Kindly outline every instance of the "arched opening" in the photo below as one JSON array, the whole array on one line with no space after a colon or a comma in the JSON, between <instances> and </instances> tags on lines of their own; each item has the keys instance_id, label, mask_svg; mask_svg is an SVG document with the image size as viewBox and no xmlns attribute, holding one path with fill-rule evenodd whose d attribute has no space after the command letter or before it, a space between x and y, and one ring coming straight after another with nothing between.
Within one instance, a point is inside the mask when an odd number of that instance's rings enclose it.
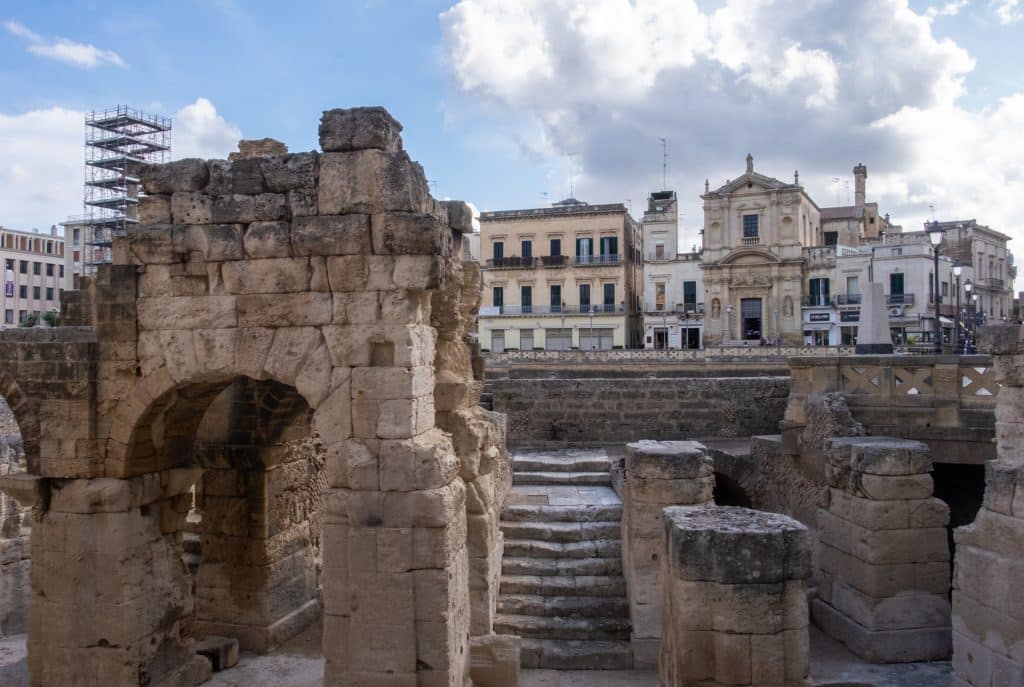
<instances>
[{"instance_id":1,"label":"arched opening","mask_svg":"<svg viewBox=\"0 0 1024 687\"><path fill-rule=\"evenodd\" d=\"M237 638L241 649L266 654L317 621L321 615L320 592L322 501L326 485L325 452L312 426L313 410L295 388L276 381L237 377L177 388L156 399L134 428L126 456L129 473L160 474L164 483L168 472L189 474L172 506L174 514L161 518L161 531L179 562L170 569L171 586L184 592L180 606L171 608L167 622L178 625L179 639L221 636Z\"/></svg>"},{"instance_id":2,"label":"arched opening","mask_svg":"<svg viewBox=\"0 0 1024 687\"><path fill-rule=\"evenodd\" d=\"M942 463L935 462L932 475L934 487L933 494L949 506L950 516L947 534L949 544L951 569L955 560L955 543L953 532L956 528L972 523L981 507L983 501L985 488L985 465Z\"/></svg>"},{"instance_id":3,"label":"arched opening","mask_svg":"<svg viewBox=\"0 0 1024 687\"><path fill-rule=\"evenodd\" d=\"M24 507L11 497L0 491L0 636L23 634L27 630L30 560L29 542L31 527L31 510ZM25 452L21 432L14 414L4 397L0 395L0 475L24 473L27 469Z\"/></svg>"},{"instance_id":4,"label":"arched opening","mask_svg":"<svg viewBox=\"0 0 1024 687\"><path fill-rule=\"evenodd\" d=\"M735 480L730 477L719 472L715 472L715 485L713 493L713 499L715 504L721 506L736 506L740 507L753 508L752 500L745 489Z\"/></svg>"}]
</instances>

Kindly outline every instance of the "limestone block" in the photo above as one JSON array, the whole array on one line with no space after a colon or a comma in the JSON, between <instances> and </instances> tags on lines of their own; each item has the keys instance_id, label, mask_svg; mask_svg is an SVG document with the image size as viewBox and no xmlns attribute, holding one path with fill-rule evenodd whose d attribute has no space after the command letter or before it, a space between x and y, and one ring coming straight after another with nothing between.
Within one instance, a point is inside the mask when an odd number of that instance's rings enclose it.
<instances>
[{"instance_id":1,"label":"limestone block","mask_svg":"<svg viewBox=\"0 0 1024 687\"><path fill-rule=\"evenodd\" d=\"M922 442L884 437L850 437L832 439L829 443L828 450L829 468L839 474L846 470L876 475L891 476L924 474L931 471L932 463L929 449Z\"/></svg>"},{"instance_id":2,"label":"limestone block","mask_svg":"<svg viewBox=\"0 0 1024 687\"><path fill-rule=\"evenodd\" d=\"M291 327L278 329L275 333L273 343L268 353L264 368L265 374L285 384L293 384L306 359L321 343L321 337L317 329L310 327ZM277 298L286 299L285 295Z\"/></svg>"},{"instance_id":3,"label":"limestone block","mask_svg":"<svg viewBox=\"0 0 1024 687\"><path fill-rule=\"evenodd\" d=\"M247 224L262 219L257 216L256 209L256 199L254 195L240 194L214 196L212 220L218 223L238 223ZM273 217L268 217L267 220L280 219Z\"/></svg>"},{"instance_id":4,"label":"limestone block","mask_svg":"<svg viewBox=\"0 0 1024 687\"><path fill-rule=\"evenodd\" d=\"M351 402L351 392L349 384L345 382L337 387L320 405L314 413L314 425L322 441L328 444L336 443L348 439L352 434L353 416Z\"/></svg>"},{"instance_id":5,"label":"limestone block","mask_svg":"<svg viewBox=\"0 0 1024 687\"><path fill-rule=\"evenodd\" d=\"M420 255L396 255L395 260L394 284L396 288L422 290L439 288L445 279L447 264L441 257Z\"/></svg>"},{"instance_id":6,"label":"limestone block","mask_svg":"<svg viewBox=\"0 0 1024 687\"><path fill-rule=\"evenodd\" d=\"M405 153L390 153L377 149L348 152L331 152L322 154L317 194L320 215L333 215L354 213L399 212L426 213L432 207L422 167L411 161Z\"/></svg>"},{"instance_id":7,"label":"limestone block","mask_svg":"<svg viewBox=\"0 0 1024 687\"><path fill-rule=\"evenodd\" d=\"M377 455L364 441L350 439L327 445L327 462L328 486L333 487L375 491L380 489L379 462Z\"/></svg>"},{"instance_id":8,"label":"limestone block","mask_svg":"<svg viewBox=\"0 0 1024 687\"><path fill-rule=\"evenodd\" d=\"M221 267L225 286L230 294L267 294L304 292L309 289L310 271L308 258L270 258L228 262Z\"/></svg>"},{"instance_id":9,"label":"limestone block","mask_svg":"<svg viewBox=\"0 0 1024 687\"><path fill-rule=\"evenodd\" d=\"M243 225L235 224L215 224L191 226L183 230L184 246L186 250L199 253L203 260L210 261L241 260L244 254L242 236Z\"/></svg>"},{"instance_id":10,"label":"limestone block","mask_svg":"<svg viewBox=\"0 0 1024 687\"><path fill-rule=\"evenodd\" d=\"M484 635L470 638L470 676L476 687L515 687L519 684L520 662L520 637L512 635Z\"/></svg>"},{"instance_id":11,"label":"limestone block","mask_svg":"<svg viewBox=\"0 0 1024 687\"><path fill-rule=\"evenodd\" d=\"M698 441L658 441L644 440L627 445L626 472L630 478L673 480L704 478L713 476L713 462L705 447Z\"/></svg>"},{"instance_id":12,"label":"limestone block","mask_svg":"<svg viewBox=\"0 0 1024 687\"><path fill-rule=\"evenodd\" d=\"M232 161L220 160L209 160L209 180L205 190L209 195L229 195L236 194L249 195L261 193L266 189L263 172L263 159L237 159Z\"/></svg>"},{"instance_id":13,"label":"limestone block","mask_svg":"<svg viewBox=\"0 0 1024 687\"><path fill-rule=\"evenodd\" d=\"M927 499L933 494L933 483L931 475L927 474L900 476L883 476L864 473L859 478L857 493L871 499L882 501L908 499Z\"/></svg>"},{"instance_id":14,"label":"limestone block","mask_svg":"<svg viewBox=\"0 0 1024 687\"><path fill-rule=\"evenodd\" d=\"M193 158L188 158L160 165L145 165L140 172L140 180L144 190L148 194L169 194L185 191L201 191L207 184L210 174L206 161Z\"/></svg>"},{"instance_id":15,"label":"limestone block","mask_svg":"<svg viewBox=\"0 0 1024 687\"><path fill-rule=\"evenodd\" d=\"M290 211L293 218L298 217L316 215L318 212L318 202L316 188L309 189L294 189L287 192L287 200Z\"/></svg>"},{"instance_id":16,"label":"limestone block","mask_svg":"<svg viewBox=\"0 0 1024 687\"><path fill-rule=\"evenodd\" d=\"M1015 500L1020 492L1024 492L1024 465L1013 463L1004 459L986 462L986 483L984 495L984 507L997 513L1019 517L1024 514L1018 509L1015 513L1014 504Z\"/></svg>"},{"instance_id":17,"label":"limestone block","mask_svg":"<svg viewBox=\"0 0 1024 687\"><path fill-rule=\"evenodd\" d=\"M288 202L287 195L282 193L263 193L255 195L255 208L254 221L274 221L287 220L291 218L291 214Z\"/></svg>"},{"instance_id":18,"label":"limestone block","mask_svg":"<svg viewBox=\"0 0 1024 687\"><path fill-rule=\"evenodd\" d=\"M452 230L464 234L474 233L473 223L475 219L473 209L470 205L462 201L449 200L440 202L447 212L448 220L448 225Z\"/></svg>"},{"instance_id":19,"label":"limestone block","mask_svg":"<svg viewBox=\"0 0 1024 687\"><path fill-rule=\"evenodd\" d=\"M129 227L126 232L129 247L136 264L167 264L180 262L180 251L175 251L174 240L175 227L170 224L150 224Z\"/></svg>"},{"instance_id":20,"label":"limestone block","mask_svg":"<svg viewBox=\"0 0 1024 687\"><path fill-rule=\"evenodd\" d=\"M355 292L363 290L366 286L368 275L368 255L343 255L328 257L326 261L331 290L338 292Z\"/></svg>"},{"instance_id":21,"label":"limestone block","mask_svg":"<svg viewBox=\"0 0 1024 687\"><path fill-rule=\"evenodd\" d=\"M238 322L235 297L231 296L206 296L200 297L142 298L137 300L138 321L140 328L152 330L187 329L206 329L237 326Z\"/></svg>"},{"instance_id":22,"label":"limestone block","mask_svg":"<svg viewBox=\"0 0 1024 687\"><path fill-rule=\"evenodd\" d=\"M230 637L208 636L198 642L196 648L197 654L204 656L210 660L213 671L218 672L232 667L237 664L239 656L239 645L236 639Z\"/></svg>"},{"instance_id":23,"label":"limestone block","mask_svg":"<svg viewBox=\"0 0 1024 687\"><path fill-rule=\"evenodd\" d=\"M263 174L267 190L276 193L284 193L297 189L315 189L319 162L319 154L315 152L300 153L269 157L262 161Z\"/></svg>"},{"instance_id":24,"label":"limestone block","mask_svg":"<svg viewBox=\"0 0 1024 687\"><path fill-rule=\"evenodd\" d=\"M435 489L449 484L456 476L458 469L458 459L455 454L448 436L438 430L431 430L411 439L382 441L380 447L380 489L387 491L407 491Z\"/></svg>"},{"instance_id":25,"label":"limestone block","mask_svg":"<svg viewBox=\"0 0 1024 687\"><path fill-rule=\"evenodd\" d=\"M332 325L323 328L323 332L331 357L332 363L337 366L356 367L369 365L370 357L371 343L374 331L368 331L365 327Z\"/></svg>"},{"instance_id":26,"label":"limestone block","mask_svg":"<svg viewBox=\"0 0 1024 687\"><path fill-rule=\"evenodd\" d=\"M324 214L326 215L297 217L293 220L291 234L292 249L295 255L321 255L326 256L367 254L371 252L370 245L369 216L364 214Z\"/></svg>"},{"instance_id":27,"label":"limestone block","mask_svg":"<svg viewBox=\"0 0 1024 687\"><path fill-rule=\"evenodd\" d=\"M208 224L213 222L213 200L210 196L197 192L176 192L171 197L171 214L175 224Z\"/></svg>"},{"instance_id":28,"label":"limestone block","mask_svg":"<svg viewBox=\"0 0 1024 687\"><path fill-rule=\"evenodd\" d=\"M371 223L373 250L375 254L408 255L451 255L452 251L451 233L448 227L433 215L402 212L385 212L373 215Z\"/></svg>"},{"instance_id":29,"label":"limestone block","mask_svg":"<svg viewBox=\"0 0 1024 687\"><path fill-rule=\"evenodd\" d=\"M456 512L465 512L465 485L457 480L438 489L421 490L410 492L383 492L383 523L389 527L406 527L429 528L442 527L453 518Z\"/></svg>"},{"instance_id":30,"label":"limestone block","mask_svg":"<svg viewBox=\"0 0 1024 687\"><path fill-rule=\"evenodd\" d=\"M379 149L391 152L400 151L402 143L400 135L403 127L382 107L361 107L348 109L333 109L324 112L320 124L319 137L321 149L326 152L340 152L367 149Z\"/></svg>"},{"instance_id":31,"label":"limestone block","mask_svg":"<svg viewBox=\"0 0 1024 687\"><path fill-rule=\"evenodd\" d=\"M330 294L315 292L300 293L257 294L239 295L237 299L237 311L238 325L242 327L287 326L298 326L321 325L330 323L332 316L332 302Z\"/></svg>"},{"instance_id":32,"label":"limestone block","mask_svg":"<svg viewBox=\"0 0 1024 687\"><path fill-rule=\"evenodd\" d=\"M272 158L286 155L288 151L287 147L284 143L272 138L263 138L259 139L243 139L238 142L238 152L229 153L229 160L233 161L240 159L263 158Z\"/></svg>"},{"instance_id":33,"label":"limestone block","mask_svg":"<svg viewBox=\"0 0 1024 687\"><path fill-rule=\"evenodd\" d=\"M434 380L433 368L422 366L410 369L394 367L360 367L352 370L352 387L353 399L358 400L368 399L373 400L406 399L418 398L432 393Z\"/></svg>"},{"instance_id":34,"label":"limestone block","mask_svg":"<svg viewBox=\"0 0 1024 687\"><path fill-rule=\"evenodd\" d=\"M345 323L355 325L371 325L377 323L380 319L380 307L378 293L372 292L335 293L333 301L333 321L337 323Z\"/></svg>"},{"instance_id":35,"label":"limestone block","mask_svg":"<svg viewBox=\"0 0 1024 687\"><path fill-rule=\"evenodd\" d=\"M171 200L169 195L145 195L139 198L138 209L138 219L140 224L156 224L171 223L172 219L171 210Z\"/></svg>"}]
</instances>

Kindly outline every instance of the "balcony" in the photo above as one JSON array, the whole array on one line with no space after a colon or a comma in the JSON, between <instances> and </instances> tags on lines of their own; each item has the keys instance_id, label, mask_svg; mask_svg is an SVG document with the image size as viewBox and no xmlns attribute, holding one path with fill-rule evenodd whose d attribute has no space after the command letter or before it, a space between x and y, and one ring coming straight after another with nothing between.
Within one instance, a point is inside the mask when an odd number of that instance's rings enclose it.
<instances>
[{"instance_id":1,"label":"balcony","mask_svg":"<svg viewBox=\"0 0 1024 687\"><path fill-rule=\"evenodd\" d=\"M657 316L660 315L685 315L690 316L703 314L704 310L704 303L697 303L693 302L683 303L679 303L669 306L658 307L658 304L651 302L644 303L644 310L645 314Z\"/></svg>"},{"instance_id":2,"label":"balcony","mask_svg":"<svg viewBox=\"0 0 1024 687\"><path fill-rule=\"evenodd\" d=\"M496 258L487 260L485 267L488 269L526 269L533 268L536 263L536 258L532 257L526 257L510 256L508 257Z\"/></svg>"},{"instance_id":3,"label":"balcony","mask_svg":"<svg viewBox=\"0 0 1024 687\"><path fill-rule=\"evenodd\" d=\"M833 303L830 297L826 295L816 295L812 296L808 295L809 296L803 296L801 300L801 305L804 307L830 307Z\"/></svg>"},{"instance_id":4,"label":"balcony","mask_svg":"<svg viewBox=\"0 0 1024 687\"><path fill-rule=\"evenodd\" d=\"M535 305L527 306L517 305L480 307L480 317L495 316L568 315L598 315L624 313L625 309L624 304L618 304L564 305Z\"/></svg>"},{"instance_id":5,"label":"balcony","mask_svg":"<svg viewBox=\"0 0 1024 687\"><path fill-rule=\"evenodd\" d=\"M862 300L862 294L841 294L835 296L835 304L840 306L855 305L861 304Z\"/></svg>"},{"instance_id":6,"label":"balcony","mask_svg":"<svg viewBox=\"0 0 1024 687\"><path fill-rule=\"evenodd\" d=\"M750 246L759 245L760 241L760 236L746 236L742 238L742 246Z\"/></svg>"},{"instance_id":7,"label":"balcony","mask_svg":"<svg viewBox=\"0 0 1024 687\"><path fill-rule=\"evenodd\" d=\"M974 281L978 286L996 290L1004 290L1004 280L1000 278L979 278Z\"/></svg>"},{"instance_id":8,"label":"balcony","mask_svg":"<svg viewBox=\"0 0 1024 687\"><path fill-rule=\"evenodd\" d=\"M546 268L553 267L565 267L568 263L568 257L563 255L559 255L555 256L545 256L541 257L541 265Z\"/></svg>"},{"instance_id":9,"label":"balcony","mask_svg":"<svg viewBox=\"0 0 1024 687\"><path fill-rule=\"evenodd\" d=\"M907 293L903 294L885 294L885 303L887 306L896 305L913 305L915 302L915 298L913 293Z\"/></svg>"},{"instance_id":10,"label":"balcony","mask_svg":"<svg viewBox=\"0 0 1024 687\"><path fill-rule=\"evenodd\" d=\"M588 255L576 256L575 263L578 266L591 266L616 265L621 262L621 255L617 254L609 254L605 255Z\"/></svg>"}]
</instances>

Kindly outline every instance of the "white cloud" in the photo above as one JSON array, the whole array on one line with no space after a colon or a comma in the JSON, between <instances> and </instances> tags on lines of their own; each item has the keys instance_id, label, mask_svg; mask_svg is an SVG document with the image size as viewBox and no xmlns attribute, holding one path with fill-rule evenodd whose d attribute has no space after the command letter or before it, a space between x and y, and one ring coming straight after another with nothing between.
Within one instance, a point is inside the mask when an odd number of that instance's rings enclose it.
<instances>
[{"instance_id":1,"label":"white cloud","mask_svg":"<svg viewBox=\"0 0 1024 687\"><path fill-rule=\"evenodd\" d=\"M1008 25L1020 21L1024 18L1024 6L1022 6L1021 0L993 0L992 4L994 8L996 15L1002 25Z\"/></svg>"},{"instance_id":2,"label":"white cloud","mask_svg":"<svg viewBox=\"0 0 1024 687\"><path fill-rule=\"evenodd\" d=\"M968 4L969 0L949 0L941 5L932 6L927 9L926 13L929 17L946 16L957 16L963 8Z\"/></svg>"},{"instance_id":3,"label":"white cloud","mask_svg":"<svg viewBox=\"0 0 1024 687\"><path fill-rule=\"evenodd\" d=\"M208 99L201 97L194 102L181 108L174 116L173 127L172 154L175 159L192 157L205 158L226 158L227 154L237 149L237 143L242 137L242 132L237 126L228 122L217 111L213 103Z\"/></svg>"},{"instance_id":4,"label":"white cloud","mask_svg":"<svg viewBox=\"0 0 1024 687\"><path fill-rule=\"evenodd\" d=\"M8 33L26 42L28 51L45 58L52 59L83 68L93 68L106 64L123 67L127 66L123 59L114 51L101 49L91 44L80 43L66 38L58 37L48 40L14 20L3 21L3 26Z\"/></svg>"},{"instance_id":5,"label":"white cloud","mask_svg":"<svg viewBox=\"0 0 1024 687\"><path fill-rule=\"evenodd\" d=\"M21 229L36 227L43 229L64 219L83 212L84 150L84 112L60 107L53 107L16 114L0 114L0 139L5 142L0 148L0 205L4 210L0 220L5 226ZM172 155L175 159L187 157L223 158L236 147L242 131L225 120L208 99L199 98L175 112L173 124Z\"/></svg>"},{"instance_id":6,"label":"white cloud","mask_svg":"<svg viewBox=\"0 0 1024 687\"><path fill-rule=\"evenodd\" d=\"M727 0L706 13L690 0L594 0L584 5L566 0L463 0L441 16L448 59L456 86L479 102L499 105L502 115L530 123L519 139L524 152L549 158L552 169L565 170L565 154L577 152L577 197L599 203L631 197L635 203L661 184L660 136L669 138L672 173L668 183L678 191L685 217L683 245L689 249L703 220L699 198L706 176L714 186L743 172L743 157L751 151L758 171L789 180L798 167L801 181L822 206L835 203L834 176L850 179L852 166L863 161L869 168L868 196L909 228L918 226L934 202L937 217L973 217L1024 241L1024 223L1014 205L1024 194L1024 93L1009 96L991 109L971 111L965 98L965 79L976 63L955 41L933 34L933 17L962 11L964 0L939 1L932 12L914 12L905 0ZM999 0L1000 17L1023 11L1022 0ZM622 28L621 42L589 27L596 25ZM679 16L664 24L661 20L678 6Z\"/></svg>"}]
</instances>

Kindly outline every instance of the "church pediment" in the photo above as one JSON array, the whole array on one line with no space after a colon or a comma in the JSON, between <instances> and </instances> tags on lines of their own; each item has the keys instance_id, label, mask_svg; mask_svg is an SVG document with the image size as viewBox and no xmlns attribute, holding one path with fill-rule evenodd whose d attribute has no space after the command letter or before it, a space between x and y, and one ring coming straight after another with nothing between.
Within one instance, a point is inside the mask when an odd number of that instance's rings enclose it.
<instances>
[{"instance_id":1,"label":"church pediment","mask_svg":"<svg viewBox=\"0 0 1024 687\"><path fill-rule=\"evenodd\" d=\"M732 252L723 258L719 264L738 266L752 266L763 265L766 263L777 264L781 262L780 258L767 250L748 248L744 248Z\"/></svg>"}]
</instances>

